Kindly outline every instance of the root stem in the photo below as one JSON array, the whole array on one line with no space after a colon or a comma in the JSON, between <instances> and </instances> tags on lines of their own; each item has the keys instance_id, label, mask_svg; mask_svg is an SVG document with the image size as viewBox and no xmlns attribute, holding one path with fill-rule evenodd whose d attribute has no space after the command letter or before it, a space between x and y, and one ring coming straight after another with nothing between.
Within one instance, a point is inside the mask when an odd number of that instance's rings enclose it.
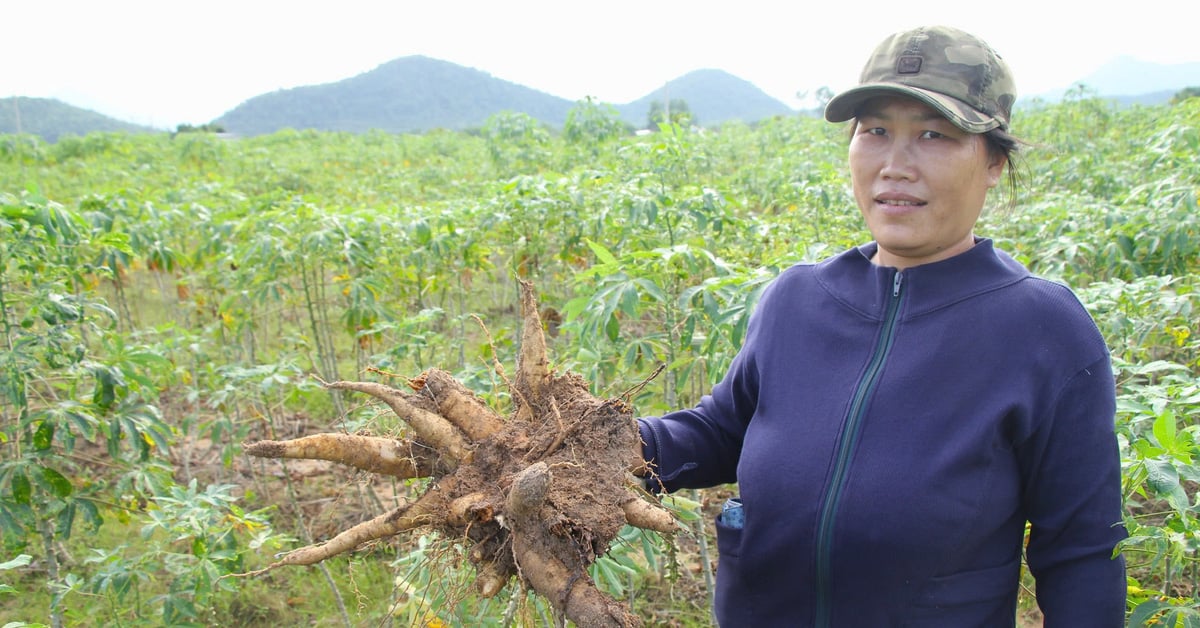
<instances>
[{"instance_id":1,"label":"root stem","mask_svg":"<svg viewBox=\"0 0 1200 628\"><path fill-rule=\"evenodd\" d=\"M386 403L397 415L411 426L421 441L448 456L451 460L451 467L468 460L470 454L466 439L463 433L446 419L432 412L419 407L408 401L403 391L376 382L361 382L339 381L326 384L328 388L339 390L349 390L366 393Z\"/></svg>"},{"instance_id":2,"label":"root stem","mask_svg":"<svg viewBox=\"0 0 1200 628\"><path fill-rule=\"evenodd\" d=\"M409 440L346 434L324 433L283 441L264 440L243 446L245 453L253 456L276 459L309 459L330 461L354 467L361 470L404 479L424 477L434 474L435 468L434 462Z\"/></svg>"}]
</instances>

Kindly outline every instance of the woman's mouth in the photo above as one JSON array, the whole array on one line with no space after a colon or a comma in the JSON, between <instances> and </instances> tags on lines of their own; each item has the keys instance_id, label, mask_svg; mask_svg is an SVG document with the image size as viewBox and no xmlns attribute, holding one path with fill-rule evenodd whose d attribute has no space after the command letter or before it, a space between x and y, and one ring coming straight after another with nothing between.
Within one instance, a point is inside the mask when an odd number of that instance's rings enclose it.
<instances>
[{"instance_id":1,"label":"woman's mouth","mask_svg":"<svg viewBox=\"0 0 1200 628\"><path fill-rule=\"evenodd\" d=\"M876 196L875 202L882 205L896 205L896 207L918 207L926 203L921 199L908 196Z\"/></svg>"},{"instance_id":2,"label":"woman's mouth","mask_svg":"<svg viewBox=\"0 0 1200 628\"><path fill-rule=\"evenodd\" d=\"M889 208L904 209L925 206L926 202L921 200L906 198L879 197L875 199L876 204L884 208Z\"/></svg>"}]
</instances>

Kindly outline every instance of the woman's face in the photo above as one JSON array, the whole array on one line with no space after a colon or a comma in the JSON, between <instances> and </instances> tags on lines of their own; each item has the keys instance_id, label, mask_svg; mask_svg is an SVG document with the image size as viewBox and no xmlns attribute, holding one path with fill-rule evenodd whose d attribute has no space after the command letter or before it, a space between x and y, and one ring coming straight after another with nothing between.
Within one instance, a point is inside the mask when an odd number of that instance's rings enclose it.
<instances>
[{"instance_id":1,"label":"woman's face","mask_svg":"<svg viewBox=\"0 0 1200 628\"><path fill-rule=\"evenodd\" d=\"M872 99L860 111L849 147L849 161L855 197L869 230L879 247L875 263L902 269L949 258L973 247L973 228L981 213L987 191L1000 181L1005 163L1005 158L990 154L983 136L962 131L932 108L916 100L897 96Z\"/></svg>"}]
</instances>

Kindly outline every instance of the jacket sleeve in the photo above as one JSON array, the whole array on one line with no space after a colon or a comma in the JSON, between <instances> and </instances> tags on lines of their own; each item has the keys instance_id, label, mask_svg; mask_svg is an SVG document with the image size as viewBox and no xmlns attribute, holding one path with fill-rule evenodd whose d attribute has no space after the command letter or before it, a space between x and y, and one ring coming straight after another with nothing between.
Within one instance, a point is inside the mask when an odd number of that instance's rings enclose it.
<instances>
[{"instance_id":1,"label":"jacket sleeve","mask_svg":"<svg viewBox=\"0 0 1200 628\"><path fill-rule=\"evenodd\" d=\"M1114 430L1115 386L1108 355L1075 374L1060 390L1049 417L1017 450L1023 476L1025 509L1031 526L1026 559L1036 582L1037 600L1045 618L1045 628L1067 626L1124 627L1126 584L1123 558L1112 556L1115 545L1128 535L1122 523L1121 475L1118 446Z\"/></svg>"},{"instance_id":2,"label":"jacket sleeve","mask_svg":"<svg viewBox=\"0 0 1200 628\"><path fill-rule=\"evenodd\" d=\"M655 474L648 484L653 490L673 491L682 488L700 488L735 482L745 432L757 405L759 380L755 356L759 349L763 318L769 316L775 284L771 284L764 292L749 322L745 341L722 381L693 408L672 412L660 417L643 417L638 420L643 446L643 457Z\"/></svg>"}]
</instances>

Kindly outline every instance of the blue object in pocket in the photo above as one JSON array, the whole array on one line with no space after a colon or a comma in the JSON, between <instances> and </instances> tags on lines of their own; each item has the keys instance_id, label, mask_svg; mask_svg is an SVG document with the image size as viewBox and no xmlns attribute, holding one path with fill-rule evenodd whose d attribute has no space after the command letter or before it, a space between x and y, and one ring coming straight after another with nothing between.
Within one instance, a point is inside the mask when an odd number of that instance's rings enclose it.
<instances>
[{"instance_id":1,"label":"blue object in pocket","mask_svg":"<svg viewBox=\"0 0 1200 628\"><path fill-rule=\"evenodd\" d=\"M721 519L722 523L731 528L740 529L744 527L744 510L742 502L740 498L731 498L726 501L722 509Z\"/></svg>"}]
</instances>

